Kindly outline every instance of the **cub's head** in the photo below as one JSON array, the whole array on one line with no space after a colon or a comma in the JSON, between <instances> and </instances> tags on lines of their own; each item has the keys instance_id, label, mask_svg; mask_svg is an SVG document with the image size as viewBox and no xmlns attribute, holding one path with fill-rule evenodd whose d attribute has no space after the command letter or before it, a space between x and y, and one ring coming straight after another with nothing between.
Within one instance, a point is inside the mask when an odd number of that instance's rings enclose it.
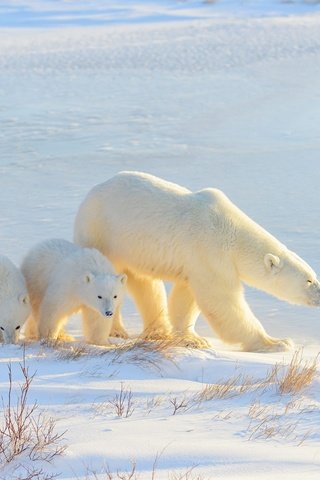
<instances>
[{"instance_id":1,"label":"cub's head","mask_svg":"<svg viewBox=\"0 0 320 480\"><path fill-rule=\"evenodd\" d=\"M21 295L4 298L0 301L0 340L7 344L11 343L14 344L18 342L20 332L23 326L31 312L28 294L24 293L19 294Z\"/></svg>"},{"instance_id":2,"label":"cub's head","mask_svg":"<svg viewBox=\"0 0 320 480\"><path fill-rule=\"evenodd\" d=\"M310 306L320 306L320 284L315 273L308 264L293 252L286 250L280 256L269 253L264 256L264 264L269 287L266 290L279 298L295 304Z\"/></svg>"},{"instance_id":3,"label":"cub's head","mask_svg":"<svg viewBox=\"0 0 320 480\"><path fill-rule=\"evenodd\" d=\"M118 275L108 274L99 274L87 273L83 276L80 297L81 295L81 303L93 309L103 316L106 317L111 318L115 312L116 308L120 305L124 294L127 277L125 274Z\"/></svg>"}]
</instances>

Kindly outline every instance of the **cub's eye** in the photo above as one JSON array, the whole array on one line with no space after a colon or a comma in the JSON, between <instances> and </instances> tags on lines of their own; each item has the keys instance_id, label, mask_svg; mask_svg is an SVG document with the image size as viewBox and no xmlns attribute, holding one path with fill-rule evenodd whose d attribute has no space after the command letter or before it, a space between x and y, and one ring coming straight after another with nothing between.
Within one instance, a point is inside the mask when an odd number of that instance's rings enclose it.
<instances>
[{"instance_id":1,"label":"cub's eye","mask_svg":"<svg viewBox=\"0 0 320 480\"><path fill-rule=\"evenodd\" d=\"M98 295L98 299L102 299L102 296Z\"/></svg>"},{"instance_id":2,"label":"cub's eye","mask_svg":"<svg viewBox=\"0 0 320 480\"><path fill-rule=\"evenodd\" d=\"M307 280L307 282L309 285L313 283L313 281L311 280Z\"/></svg>"},{"instance_id":3,"label":"cub's eye","mask_svg":"<svg viewBox=\"0 0 320 480\"><path fill-rule=\"evenodd\" d=\"M117 295L116 295L112 298L116 299L117 297Z\"/></svg>"},{"instance_id":4,"label":"cub's eye","mask_svg":"<svg viewBox=\"0 0 320 480\"><path fill-rule=\"evenodd\" d=\"M0 329L3 331L4 331L4 329L1 325Z\"/></svg>"},{"instance_id":5,"label":"cub's eye","mask_svg":"<svg viewBox=\"0 0 320 480\"><path fill-rule=\"evenodd\" d=\"M20 329L20 325L19 324L16 328L16 330L19 330Z\"/></svg>"}]
</instances>

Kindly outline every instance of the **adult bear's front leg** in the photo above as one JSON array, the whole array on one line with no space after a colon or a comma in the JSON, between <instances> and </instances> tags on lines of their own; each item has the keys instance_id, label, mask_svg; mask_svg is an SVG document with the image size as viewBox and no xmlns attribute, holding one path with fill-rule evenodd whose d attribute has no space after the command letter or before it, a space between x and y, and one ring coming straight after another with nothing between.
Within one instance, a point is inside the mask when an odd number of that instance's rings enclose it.
<instances>
[{"instance_id":1,"label":"adult bear's front leg","mask_svg":"<svg viewBox=\"0 0 320 480\"><path fill-rule=\"evenodd\" d=\"M209 348L210 346L209 342L204 338L197 334L194 329L196 321L200 311L192 293L187 283L181 282L174 284L169 297L169 316L172 326L172 332L173 336L180 340L181 345L196 348Z\"/></svg>"},{"instance_id":2,"label":"adult bear's front leg","mask_svg":"<svg viewBox=\"0 0 320 480\"><path fill-rule=\"evenodd\" d=\"M131 272L126 272L128 277L127 282L128 289L135 301L137 307L141 315L144 325L142 336L149 340L159 340L169 338L171 333L171 326L168 317L167 297L164 285L162 281L150 277L137 275Z\"/></svg>"}]
</instances>

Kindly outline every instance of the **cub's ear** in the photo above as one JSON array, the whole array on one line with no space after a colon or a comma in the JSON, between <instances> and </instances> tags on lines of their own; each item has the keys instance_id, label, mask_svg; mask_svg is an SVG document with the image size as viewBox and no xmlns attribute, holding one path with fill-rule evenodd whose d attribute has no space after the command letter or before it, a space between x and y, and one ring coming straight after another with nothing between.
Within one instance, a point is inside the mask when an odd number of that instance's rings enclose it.
<instances>
[{"instance_id":1,"label":"cub's ear","mask_svg":"<svg viewBox=\"0 0 320 480\"><path fill-rule=\"evenodd\" d=\"M84 276L84 282L86 283L88 283L92 282L93 278L93 274L91 273L86 273Z\"/></svg>"},{"instance_id":2,"label":"cub's ear","mask_svg":"<svg viewBox=\"0 0 320 480\"><path fill-rule=\"evenodd\" d=\"M269 253L265 255L264 259L264 263L268 272L275 273L279 272L281 269L281 259L277 256L270 253Z\"/></svg>"},{"instance_id":3,"label":"cub's ear","mask_svg":"<svg viewBox=\"0 0 320 480\"><path fill-rule=\"evenodd\" d=\"M26 294L21 294L19 297L19 302L23 304L28 305L30 301L29 296Z\"/></svg>"},{"instance_id":4,"label":"cub's ear","mask_svg":"<svg viewBox=\"0 0 320 480\"><path fill-rule=\"evenodd\" d=\"M127 276L126 274L122 274L118 276L118 278L123 285L125 285L127 281Z\"/></svg>"}]
</instances>

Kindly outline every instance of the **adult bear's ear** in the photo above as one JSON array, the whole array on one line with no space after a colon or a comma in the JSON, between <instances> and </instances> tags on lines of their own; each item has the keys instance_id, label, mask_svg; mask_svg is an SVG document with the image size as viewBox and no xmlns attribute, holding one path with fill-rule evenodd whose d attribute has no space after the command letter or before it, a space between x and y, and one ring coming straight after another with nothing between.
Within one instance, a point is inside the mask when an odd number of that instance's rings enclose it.
<instances>
[{"instance_id":1,"label":"adult bear's ear","mask_svg":"<svg viewBox=\"0 0 320 480\"><path fill-rule=\"evenodd\" d=\"M30 297L26 294L21 294L19 297L19 302L23 304L28 305L30 301L29 298Z\"/></svg>"},{"instance_id":2,"label":"adult bear's ear","mask_svg":"<svg viewBox=\"0 0 320 480\"><path fill-rule=\"evenodd\" d=\"M86 273L84 277L85 284L86 283L90 283L91 281L92 283L93 277L92 273Z\"/></svg>"},{"instance_id":3,"label":"adult bear's ear","mask_svg":"<svg viewBox=\"0 0 320 480\"><path fill-rule=\"evenodd\" d=\"M265 255L264 259L264 263L268 272L275 273L279 272L281 269L281 259L277 256L270 253L269 253Z\"/></svg>"},{"instance_id":4,"label":"adult bear's ear","mask_svg":"<svg viewBox=\"0 0 320 480\"><path fill-rule=\"evenodd\" d=\"M127 281L127 276L126 274L122 274L118 276L118 278L123 285L125 285Z\"/></svg>"}]
</instances>

